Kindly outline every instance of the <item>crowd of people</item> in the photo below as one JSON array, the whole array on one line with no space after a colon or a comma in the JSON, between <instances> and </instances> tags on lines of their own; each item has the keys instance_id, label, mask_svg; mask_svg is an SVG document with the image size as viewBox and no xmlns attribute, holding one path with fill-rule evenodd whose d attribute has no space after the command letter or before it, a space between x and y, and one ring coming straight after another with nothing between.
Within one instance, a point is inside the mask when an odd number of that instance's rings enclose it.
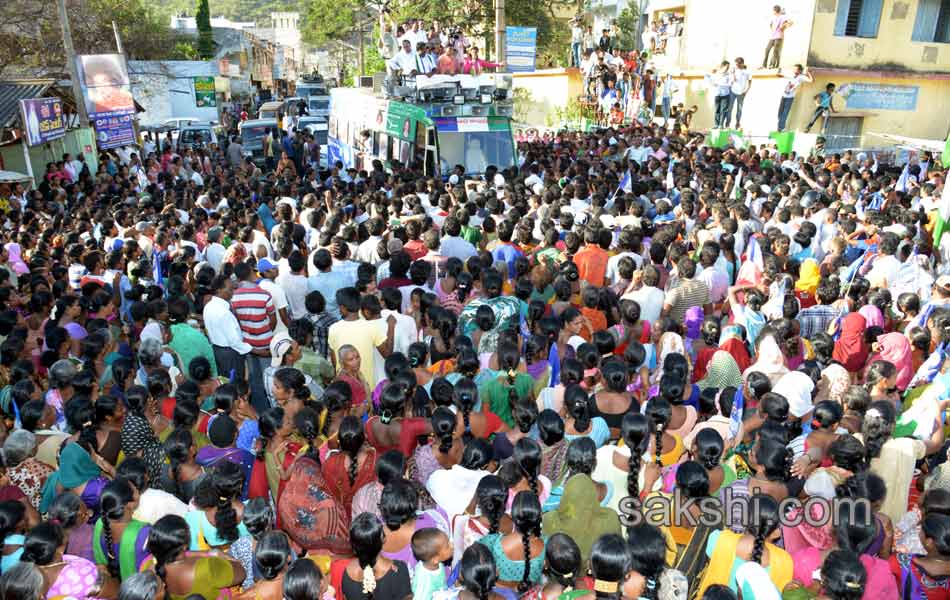
<instances>
[{"instance_id":1,"label":"crowd of people","mask_svg":"<svg viewBox=\"0 0 950 600\"><path fill-rule=\"evenodd\" d=\"M704 146L702 135L649 123L584 133L560 132L519 142L517 167L490 167L475 186L425 177L418 165L373 163L371 170L266 169L229 159L229 148L208 145L179 156L103 157L95 171L68 156L34 189L7 189L0 268L0 398L3 477L0 481L0 600L52 598L366 600L776 599L878 600L944 598L950 591L950 498L943 422L950 391L945 354L950 336L950 275L933 231L948 171L926 153L903 167L858 154L782 156L767 148L721 149Z\"/></svg>"},{"instance_id":2,"label":"crowd of people","mask_svg":"<svg viewBox=\"0 0 950 600\"><path fill-rule=\"evenodd\" d=\"M400 24L394 23L388 12L382 11L379 17L379 37L377 47L379 54L386 62L386 68L390 77L430 77L434 75L478 75L504 66L504 62L492 62L479 57L479 46L466 36L461 28L454 27L447 30L440 27L438 22L432 22L428 28L422 20L416 19Z\"/></svg>"}]
</instances>

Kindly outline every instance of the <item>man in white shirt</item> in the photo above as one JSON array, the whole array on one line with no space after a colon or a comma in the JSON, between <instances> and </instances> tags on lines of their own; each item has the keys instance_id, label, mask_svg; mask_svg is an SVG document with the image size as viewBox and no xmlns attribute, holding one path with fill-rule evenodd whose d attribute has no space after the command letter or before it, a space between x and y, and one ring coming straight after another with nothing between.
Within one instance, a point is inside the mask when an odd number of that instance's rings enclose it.
<instances>
[{"instance_id":1,"label":"man in white shirt","mask_svg":"<svg viewBox=\"0 0 950 600\"><path fill-rule=\"evenodd\" d=\"M381 217L373 217L367 223L367 228L370 234L368 239L360 243L356 250L355 257L357 261L378 265L381 261L378 251L378 246L386 229L386 223Z\"/></svg>"},{"instance_id":2,"label":"man in white shirt","mask_svg":"<svg viewBox=\"0 0 950 600\"><path fill-rule=\"evenodd\" d=\"M213 227L208 230L207 237L208 244L205 249L205 260L214 268L216 273L220 273L226 249L220 242L223 235L223 231L221 227Z\"/></svg>"},{"instance_id":3,"label":"man in white shirt","mask_svg":"<svg viewBox=\"0 0 950 600\"><path fill-rule=\"evenodd\" d=\"M580 67L584 31L579 20L575 19L571 21L572 60L571 67Z\"/></svg>"},{"instance_id":4,"label":"man in white shirt","mask_svg":"<svg viewBox=\"0 0 950 600\"><path fill-rule=\"evenodd\" d=\"M215 295L204 306L202 313L205 330L213 348L218 373L228 378L232 372L239 377L245 377L245 360L252 348L245 340L239 322L231 310L230 301L233 294L233 285L230 278L218 275L211 284Z\"/></svg>"},{"instance_id":5,"label":"man in white shirt","mask_svg":"<svg viewBox=\"0 0 950 600\"><path fill-rule=\"evenodd\" d=\"M626 158L641 164L647 159L651 151L651 148L643 145L643 140L642 136L635 136L632 141L630 146L626 151Z\"/></svg>"},{"instance_id":6,"label":"man in white shirt","mask_svg":"<svg viewBox=\"0 0 950 600\"><path fill-rule=\"evenodd\" d=\"M416 55L413 51L411 41L407 38L403 38L401 42L401 51L396 54L388 63L389 68L393 71L398 71L400 75L410 75L418 73Z\"/></svg>"},{"instance_id":7,"label":"man in white shirt","mask_svg":"<svg viewBox=\"0 0 950 600\"><path fill-rule=\"evenodd\" d=\"M665 299L665 293L657 287L659 283L659 272L652 264L635 273L630 286L634 286L642 282L642 286L638 289L624 294L621 298L635 301L641 308L641 320L654 323L659 319Z\"/></svg>"},{"instance_id":8,"label":"man in white shirt","mask_svg":"<svg viewBox=\"0 0 950 600\"><path fill-rule=\"evenodd\" d=\"M452 257L458 258L463 261L477 254L476 248L469 242L460 236L461 232L461 227L460 223L456 217L447 217L443 225L439 254L447 258Z\"/></svg>"},{"instance_id":9,"label":"man in white shirt","mask_svg":"<svg viewBox=\"0 0 950 600\"><path fill-rule=\"evenodd\" d=\"M802 84L814 82L811 73L805 73L801 64L796 64L792 75L785 78L785 85L779 107L778 114L778 131L784 131L786 127L788 117L791 111L796 96ZM782 77L781 72L777 76Z\"/></svg>"},{"instance_id":10,"label":"man in white shirt","mask_svg":"<svg viewBox=\"0 0 950 600\"><path fill-rule=\"evenodd\" d=\"M735 108L735 129L741 129L741 122L742 110L745 96L751 86L752 77L742 57L736 57L732 77L732 84L730 90L730 101L726 121L726 127L730 126L733 106Z\"/></svg>"},{"instance_id":11,"label":"man in white shirt","mask_svg":"<svg viewBox=\"0 0 950 600\"><path fill-rule=\"evenodd\" d=\"M870 270L866 272L866 277L873 287L889 287L897 281L897 277L902 265L899 259L895 257L901 239L893 232L883 232L880 237L878 253Z\"/></svg>"},{"instance_id":12,"label":"man in white shirt","mask_svg":"<svg viewBox=\"0 0 950 600\"><path fill-rule=\"evenodd\" d=\"M399 352L407 356L409 346L414 342L419 340L419 332L415 320L410 316L401 313L402 295L397 288L387 288L379 291L384 308L381 313L382 317L385 321L391 315L396 319L393 341L394 339L393 352Z\"/></svg>"},{"instance_id":13,"label":"man in white shirt","mask_svg":"<svg viewBox=\"0 0 950 600\"><path fill-rule=\"evenodd\" d=\"M619 268L620 260L625 257L630 257L636 265L637 270L641 268L643 259L636 251L639 241L639 237L630 230L622 230L618 237L618 253L608 259L607 264L606 277L609 283L614 284L618 283L620 280Z\"/></svg>"},{"instance_id":14,"label":"man in white shirt","mask_svg":"<svg viewBox=\"0 0 950 600\"><path fill-rule=\"evenodd\" d=\"M537 184L543 184L543 180L539 174L540 168L536 163L532 163L528 168L529 176L525 180L524 184L527 189L531 189Z\"/></svg>"},{"instance_id":15,"label":"man in white shirt","mask_svg":"<svg viewBox=\"0 0 950 600\"><path fill-rule=\"evenodd\" d=\"M267 258L259 258L257 265L257 270L261 278L258 285L272 296L274 304L278 317L275 332L284 331L289 327L290 321L288 308L289 304L284 289L279 285L275 281L279 273L278 265Z\"/></svg>"},{"instance_id":16,"label":"man in white shirt","mask_svg":"<svg viewBox=\"0 0 950 600\"><path fill-rule=\"evenodd\" d=\"M306 256L295 249L287 258L288 270L277 277L276 284L285 292L290 317L295 320L306 317L308 312L306 308L306 296L309 290L309 284L306 274Z\"/></svg>"}]
</instances>

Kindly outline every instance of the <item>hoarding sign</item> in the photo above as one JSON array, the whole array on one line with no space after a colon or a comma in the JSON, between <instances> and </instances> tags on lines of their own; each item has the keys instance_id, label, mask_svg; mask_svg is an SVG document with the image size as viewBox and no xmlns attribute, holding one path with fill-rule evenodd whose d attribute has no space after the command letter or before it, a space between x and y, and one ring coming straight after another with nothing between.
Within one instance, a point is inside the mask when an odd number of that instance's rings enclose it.
<instances>
[{"instance_id":1,"label":"hoarding sign","mask_svg":"<svg viewBox=\"0 0 950 600\"><path fill-rule=\"evenodd\" d=\"M135 109L125 57L120 54L78 55L76 60L83 97L89 117L96 131L96 139L100 148L106 149L134 143L135 139L133 120Z\"/></svg>"},{"instance_id":2,"label":"hoarding sign","mask_svg":"<svg viewBox=\"0 0 950 600\"><path fill-rule=\"evenodd\" d=\"M65 136L66 126L62 108L62 102L60 98L41 98L37 99L25 99L20 101L21 114L28 146L40 145Z\"/></svg>"},{"instance_id":3,"label":"hoarding sign","mask_svg":"<svg viewBox=\"0 0 950 600\"><path fill-rule=\"evenodd\" d=\"M507 26L506 30L505 53L507 70L511 72L535 72L537 49L537 29L533 27L527 27Z\"/></svg>"},{"instance_id":4,"label":"hoarding sign","mask_svg":"<svg viewBox=\"0 0 950 600\"><path fill-rule=\"evenodd\" d=\"M215 77L208 76L208 77L193 77L196 106L200 108L209 107L216 107L215 82Z\"/></svg>"},{"instance_id":5,"label":"hoarding sign","mask_svg":"<svg viewBox=\"0 0 950 600\"><path fill-rule=\"evenodd\" d=\"M93 118L93 123L96 133L97 144L100 149L107 149L131 144L135 142L135 135L133 125L133 114L131 114L97 116Z\"/></svg>"}]
</instances>

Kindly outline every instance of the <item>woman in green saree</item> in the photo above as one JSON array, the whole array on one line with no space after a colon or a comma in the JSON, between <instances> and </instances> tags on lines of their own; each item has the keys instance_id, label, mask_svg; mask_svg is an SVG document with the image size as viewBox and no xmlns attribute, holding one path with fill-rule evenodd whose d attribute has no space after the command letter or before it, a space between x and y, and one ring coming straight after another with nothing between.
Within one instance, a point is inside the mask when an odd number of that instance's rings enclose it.
<instances>
[{"instance_id":1,"label":"woman in green saree","mask_svg":"<svg viewBox=\"0 0 950 600\"><path fill-rule=\"evenodd\" d=\"M142 566L142 570L151 569L164 581L168 599L181 600L194 595L210 600L221 600L232 597L232 588L238 590L245 577L245 569L239 561L217 551L203 552L188 552L190 537L189 527L184 519L176 515L169 515L157 520L148 537L147 549L151 556Z\"/></svg>"}]
</instances>

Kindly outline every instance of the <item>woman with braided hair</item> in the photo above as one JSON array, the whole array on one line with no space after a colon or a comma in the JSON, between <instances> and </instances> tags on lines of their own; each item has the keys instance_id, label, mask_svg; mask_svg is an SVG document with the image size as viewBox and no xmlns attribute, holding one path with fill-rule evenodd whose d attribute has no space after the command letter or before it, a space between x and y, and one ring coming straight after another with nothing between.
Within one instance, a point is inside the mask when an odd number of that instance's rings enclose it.
<instances>
[{"instance_id":1,"label":"woman with braided hair","mask_svg":"<svg viewBox=\"0 0 950 600\"><path fill-rule=\"evenodd\" d=\"M93 534L93 551L96 564L105 566L112 576L124 578L138 571L147 554L145 546L151 527L144 522L135 520L132 516L138 505L138 493L129 482L120 478L109 483L103 490L100 502L100 517L96 522Z\"/></svg>"},{"instance_id":2,"label":"woman with braided hair","mask_svg":"<svg viewBox=\"0 0 950 600\"><path fill-rule=\"evenodd\" d=\"M785 446L784 437L779 440L773 438L783 434L783 430L774 423L767 423L758 431L758 438L749 455L749 460L753 473L748 477L736 480L731 485L719 489L719 495L726 517L726 525L737 533L745 532L745 504L752 495L757 494L767 495L779 502L793 495L790 486L793 482L791 468L793 463L792 450Z\"/></svg>"},{"instance_id":3,"label":"woman with braided hair","mask_svg":"<svg viewBox=\"0 0 950 600\"><path fill-rule=\"evenodd\" d=\"M512 532L514 525L509 515L505 511L508 495L508 490L503 481L496 475L486 475L478 483L472 496L470 505L464 514L459 514L452 519L454 552L453 557L456 563L468 548L484 535L496 533L508 534Z\"/></svg>"},{"instance_id":4,"label":"woman with braided hair","mask_svg":"<svg viewBox=\"0 0 950 600\"><path fill-rule=\"evenodd\" d=\"M733 591L738 591L735 573L740 566L749 561L758 563L766 569L772 582L779 590L783 590L793 577L793 564L790 554L773 543L781 538L779 503L771 497L763 494L755 494L749 500L749 525L744 534L739 534L727 529L712 532L709 536L706 548L708 563L697 591L697 597L701 596L705 589L714 584L728 585Z\"/></svg>"},{"instance_id":5,"label":"woman with braided hair","mask_svg":"<svg viewBox=\"0 0 950 600\"><path fill-rule=\"evenodd\" d=\"M486 382L479 386L479 393L483 400L494 414L498 416L508 427L515 427L515 423L512 413L513 408L519 401L535 403L533 388L535 383L531 376L518 370L521 359L521 355L517 343L505 341L498 344L497 357L500 372L498 376Z\"/></svg>"},{"instance_id":6,"label":"woman with braided hair","mask_svg":"<svg viewBox=\"0 0 950 600\"><path fill-rule=\"evenodd\" d=\"M673 408L669 401L659 397L655 397L648 402L645 411L646 416L651 420L653 427L653 439L650 446L649 451L657 465L664 466L669 466L678 462L684 451L682 440L679 436L666 432L672 417Z\"/></svg>"},{"instance_id":7,"label":"woman with braided hair","mask_svg":"<svg viewBox=\"0 0 950 600\"><path fill-rule=\"evenodd\" d=\"M413 457L413 472L410 478L423 488L433 472L442 469L449 469L460 462L464 445L462 440L463 434L462 417L445 406L436 408L430 420L432 431L431 442L417 447Z\"/></svg>"},{"instance_id":8,"label":"woman with braided hair","mask_svg":"<svg viewBox=\"0 0 950 600\"><path fill-rule=\"evenodd\" d=\"M510 461L503 463L504 468L499 471L499 476L509 481L509 496L508 507L510 508L516 494L520 491L530 491L540 498L542 504L547 501L551 494L552 488L551 481L540 474L542 455L540 444L532 438L522 438L516 443Z\"/></svg>"},{"instance_id":9,"label":"woman with braided hair","mask_svg":"<svg viewBox=\"0 0 950 600\"><path fill-rule=\"evenodd\" d=\"M498 585L498 575L495 560L491 551L483 545L473 544L466 549L459 562L459 576L456 587L451 589L437 592L433 595L432 600L517 600L519 596L515 591Z\"/></svg>"},{"instance_id":10,"label":"woman with braided hair","mask_svg":"<svg viewBox=\"0 0 950 600\"><path fill-rule=\"evenodd\" d=\"M66 541L66 553L71 555L78 556L94 561L92 542L93 526L90 522L91 512L76 494L67 492L58 496L52 504L47 515L50 522L63 528Z\"/></svg>"},{"instance_id":11,"label":"woman with braided hair","mask_svg":"<svg viewBox=\"0 0 950 600\"><path fill-rule=\"evenodd\" d=\"M495 533L486 535L478 541L491 551L498 567L499 585L507 588L516 589L522 594L541 581L545 554L545 542L541 535L541 526L542 518L541 503L535 493L524 491L517 494L512 505L511 516L515 530L508 534Z\"/></svg>"},{"instance_id":12,"label":"woman with braided hair","mask_svg":"<svg viewBox=\"0 0 950 600\"><path fill-rule=\"evenodd\" d=\"M364 429L358 417L348 416L342 420L338 435L339 451L331 453L323 465L324 490L345 510L347 520L352 519L351 510L353 497L358 489L375 478L376 449L366 443Z\"/></svg>"},{"instance_id":13,"label":"woman with braided hair","mask_svg":"<svg viewBox=\"0 0 950 600\"><path fill-rule=\"evenodd\" d=\"M239 561L216 551L197 553L189 551L189 524L177 515L169 515L158 520L152 528L147 541L147 550L151 556L142 567L154 570L165 585L165 600L184 600L194 594L207 598L230 597L230 588L240 585L245 580L245 570Z\"/></svg>"},{"instance_id":14,"label":"woman with braided hair","mask_svg":"<svg viewBox=\"0 0 950 600\"><path fill-rule=\"evenodd\" d=\"M71 440L62 447L59 457L59 468L48 477L43 487L39 510L45 513L56 496L64 491L70 491L78 495L91 510L98 509L101 492L108 482L107 476L112 476L115 472L114 467L98 454L95 417L95 410L91 402L86 397L75 397L67 403L66 412L70 428L73 433Z\"/></svg>"},{"instance_id":15,"label":"woman with braided hair","mask_svg":"<svg viewBox=\"0 0 950 600\"><path fill-rule=\"evenodd\" d=\"M35 564L43 575L45 592L44 597L50 598L63 597L78 600L97 598L114 598L120 589L117 578L100 573L93 562L87 559L65 553L66 539L63 530L59 525L48 523L41 523L26 535L20 560L24 562Z\"/></svg>"},{"instance_id":16,"label":"woman with braided hair","mask_svg":"<svg viewBox=\"0 0 950 600\"><path fill-rule=\"evenodd\" d=\"M427 418L410 416L413 407L406 400L407 388L397 382L391 382L384 388L380 397L379 415L368 418L365 426L367 440L379 453L398 448L406 457L412 454L418 442L418 437L431 434L431 424Z\"/></svg>"},{"instance_id":17,"label":"woman with braided hair","mask_svg":"<svg viewBox=\"0 0 950 600\"><path fill-rule=\"evenodd\" d=\"M340 591L344 600L402 600L411 596L410 571L404 562L387 558L383 550L385 536L384 527L374 515L363 513L355 518L350 528L349 535L355 557L349 560L342 575Z\"/></svg>"},{"instance_id":18,"label":"woman with braided hair","mask_svg":"<svg viewBox=\"0 0 950 600\"><path fill-rule=\"evenodd\" d=\"M321 438L320 417L313 408L304 407L294 416L293 425L307 442L305 450L292 465L284 488L277 501L277 517L281 527L294 542L308 551L346 555L351 552L347 531L349 524L348 512L350 508L341 505L327 493L322 471L318 443Z\"/></svg>"},{"instance_id":19,"label":"woman with braided hair","mask_svg":"<svg viewBox=\"0 0 950 600\"><path fill-rule=\"evenodd\" d=\"M244 471L237 465L227 461L223 461L210 470L210 474L198 486L192 503L198 508L187 513L185 517L191 532L190 548L195 551L228 546L242 536L249 535L243 520L244 505L239 498L245 481Z\"/></svg>"},{"instance_id":20,"label":"woman with braided hair","mask_svg":"<svg viewBox=\"0 0 950 600\"><path fill-rule=\"evenodd\" d=\"M627 574L631 569L632 559L631 555L632 550L622 536L615 534L609 534L598 537L591 548L590 570L593 580L592 591L581 598L585 600L623 600L622 588Z\"/></svg>"},{"instance_id":21,"label":"woman with braided hair","mask_svg":"<svg viewBox=\"0 0 950 600\"><path fill-rule=\"evenodd\" d=\"M486 439L496 432L507 428L499 417L489 410L487 406L482 406L480 411L479 391L474 381L467 376L458 380L454 385L453 398L454 405L457 409L462 419L463 433L463 441L468 442L472 437Z\"/></svg>"},{"instance_id":22,"label":"woman with braided hair","mask_svg":"<svg viewBox=\"0 0 950 600\"><path fill-rule=\"evenodd\" d=\"M522 596L522 600L544 600L548 599L567 600L573 600L581 598L590 592L585 589L577 589L583 574L581 551L571 537L562 533L556 533L549 538L546 545L544 570L545 582L543 586L539 586Z\"/></svg>"},{"instance_id":23,"label":"woman with braided hair","mask_svg":"<svg viewBox=\"0 0 950 600\"><path fill-rule=\"evenodd\" d=\"M294 425L292 420L286 418L284 409L277 406L269 408L262 413L259 420L260 436L257 443L256 459L252 473L251 489L254 489L261 467L265 470L267 483L271 497L276 504L288 480L290 469L303 445L293 438ZM251 498L257 496L249 491Z\"/></svg>"},{"instance_id":24,"label":"woman with braided hair","mask_svg":"<svg viewBox=\"0 0 950 600\"><path fill-rule=\"evenodd\" d=\"M621 588L622 598L651 600L683 598L687 596L689 583L682 573L676 569L666 567L667 561L667 539L659 528L646 524L640 524L630 529L629 534L630 561L629 568Z\"/></svg>"},{"instance_id":25,"label":"woman with braided hair","mask_svg":"<svg viewBox=\"0 0 950 600\"><path fill-rule=\"evenodd\" d=\"M129 388L125 394L125 401L129 408L127 416L123 411L124 421L121 425L121 444L122 450L126 457L142 454L148 466L151 479L158 479L161 475L166 458L163 447L145 414L146 405L149 401L149 393L144 387L135 385Z\"/></svg>"},{"instance_id":26,"label":"woman with braided hair","mask_svg":"<svg viewBox=\"0 0 950 600\"><path fill-rule=\"evenodd\" d=\"M661 472L659 466L648 456L647 451L650 443L654 438L652 434L652 422L645 415L638 413L627 413L621 423L621 437L622 445L607 445L598 449L596 456L596 466L592 474L594 480L604 482L613 487L615 491L605 505L621 515L632 510L639 511L641 498L658 486Z\"/></svg>"},{"instance_id":27,"label":"woman with braided hair","mask_svg":"<svg viewBox=\"0 0 950 600\"><path fill-rule=\"evenodd\" d=\"M732 484L737 478L735 471L731 466L722 462L722 458L724 451L724 441L719 432L711 428L699 429L693 439L687 455L699 463L706 469L710 482L710 494L718 493L719 489ZM663 491L669 493L673 492L675 485L676 472L680 463L663 469Z\"/></svg>"},{"instance_id":28,"label":"woman with braided hair","mask_svg":"<svg viewBox=\"0 0 950 600\"><path fill-rule=\"evenodd\" d=\"M596 400L594 396L588 396L586 391L580 385L572 384L565 389L564 406L566 411L565 420L565 436L568 441L582 437L586 437L590 439L599 447L603 446L611 436L611 431L603 417L596 415Z\"/></svg>"},{"instance_id":29,"label":"woman with braided hair","mask_svg":"<svg viewBox=\"0 0 950 600\"><path fill-rule=\"evenodd\" d=\"M175 429L164 442L164 449L169 462L169 466L160 481L161 487L166 491L173 494L184 502L189 503L194 498L198 485L206 476L205 468L196 462L196 457L198 450L190 431L186 429Z\"/></svg>"},{"instance_id":30,"label":"woman with braided hair","mask_svg":"<svg viewBox=\"0 0 950 600\"><path fill-rule=\"evenodd\" d=\"M383 490L380 500L380 511L386 534L382 555L388 558L406 563L410 571L414 570L417 560L412 552L411 539L414 532L427 528L437 528L449 535L451 531L451 523L444 509L438 508L418 512L419 496L414 484L404 479L390 481Z\"/></svg>"}]
</instances>

